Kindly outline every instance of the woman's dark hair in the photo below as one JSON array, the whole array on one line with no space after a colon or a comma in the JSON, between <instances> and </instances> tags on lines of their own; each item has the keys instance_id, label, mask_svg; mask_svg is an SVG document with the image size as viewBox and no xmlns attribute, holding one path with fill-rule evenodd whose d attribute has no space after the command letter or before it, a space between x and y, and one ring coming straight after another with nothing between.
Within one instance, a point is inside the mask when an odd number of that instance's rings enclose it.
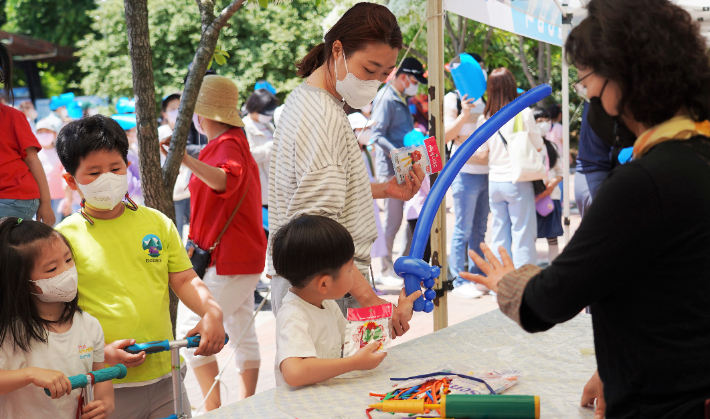
<instances>
[{"instance_id":1,"label":"woman's dark hair","mask_svg":"<svg viewBox=\"0 0 710 419\"><path fill-rule=\"evenodd\" d=\"M12 89L12 60L8 51L4 44L0 43L0 81L3 85L4 92L5 98L8 103L14 102L14 93Z\"/></svg>"},{"instance_id":2,"label":"woman's dark hair","mask_svg":"<svg viewBox=\"0 0 710 419\"><path fill-rule=\"evenodd\" d=\"M629 1L607 0L591 0L588 6L589 16L572 30L566 42L567 61L576 66L592 69L597 75L615 81L620 87L622 96L617 109L648 127L657 125L673 117L683 106L689 111L692 118L698 121L710 119L710 65L705 42L689 13L667 0L639 0Z\"/></svg>"},{"instance_id":3,"label":"woman's dark hair","mask_svg":"<svg viewBox=\"0 0 710 419\"><path fill-rule=\"evenodd\" d=\"M484 111L485 118L489 118L518 97L517 88L517 83L514 76L507 68L502 67L494 70L490 75L487 82L487 95L488 99Z\"/></svg>"},{"instance_id":4,"label":"woman's dark hair","mask_svg":"<svg viewBox=\"0 0 710 419\"><path fill-rule=\"evenodd\" d=\"M305 214L293 219L275 233L272 244L272 255L273 263L276 273L286 279L296 288L303 288L318 275L329 275L337 279L341 268L353 258L355 249L353 240L348 230L336 221L323 216Z\"/></svg>"},{"instance_id":5,"label":"woman's dark hair","mask_svg":"<svg viewBox=\"0 0 710 419\"><path fill-rule=\"evenodd\" d=\"M562 113L560 105L556 104L553 104L548 106L546 110L549 115L549 117L552 121L556 121Z\"/></svg>"},{"instance_id":6,"label":"woman's dark hair","mask_svg":"<svg viewBox=\"0 0 710 419\"><path fill-rule=\"evenodd\" d=\"M100 150L111 151L117 151L127 164L127 154L129 146L126 133L116 121L103 115L92 115L71 122L61 129L57 137L55 147L60 160L66 171L74 177L80 163L89 153Z\"/></svg>"},{"instance_id":7,"label":"woman's dark hair","mask_svg":"<svg viewBox=\"0 0 710 419\"><path fill-rule=\"evenodd\" d=\"M365 49L370 43L381 43L396 49L401 49L403 45L403 38L396 18L387 7L372 3L363 2L357 4L347 11L329 31L325 34L324 41L313 48L296 66L298 70L297 75L302 78L307 78L319 67L325 63L329 66L332 55L332 48L335 41L341 41L346 59L356 52Z\"/></svg>"},{"instance_id":8,"label":"woman's dark hair","mask_svg":"<svg viewBox=\"0 0 710 419\"><path fill-rule=\"evenodd\" d=\"M272 111L278 107L278 98L266 89L256 89L248 99L245 105L248 113L257 112L255 113L263 114L266 112Z\"/></svg>"},{"instance_id":9,"label":"woman's dark hair","mask_svg":"<svg viewBox=\"0 0 710 419\"><path fill-rule=\"evenodd\" d=\"M72 301L65 304L65 308L60 318L55 321L45 320L39 314L31 296L30 278L38 257L51 239L56 238L63 240L71 251L71 245L62 234L43 223L31 220L18 221L16 217L0 217L0 346L9 338L15 347L19 347L23 351L30 351L33 341L45 343L48 336L46 328L53 324L71 321L76 312L81 311L78 307L78 294Z\"/></svg>"}]
</instances>

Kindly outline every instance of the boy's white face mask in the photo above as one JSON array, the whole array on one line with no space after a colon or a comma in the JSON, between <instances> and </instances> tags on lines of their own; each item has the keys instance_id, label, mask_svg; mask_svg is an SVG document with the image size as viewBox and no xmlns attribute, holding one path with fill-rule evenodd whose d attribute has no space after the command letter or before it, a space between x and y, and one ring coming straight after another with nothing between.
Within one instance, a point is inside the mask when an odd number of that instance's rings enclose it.
<instances>
[{"instance_id":1,"label":"boy's white face mask","mask_svg":"<svg viewBox=\"0 0 710 419\"><path fill-rule=\"evenodd\" d=\"M82 193L87 203L91 206L98 209L107 210L112 209L122 201L128 190L127 175L120 175L110 172L106 172L101 175L95 180L89 184L83 185L77 182L77 186Z\"/></svg>"},{"instance_id":2,"label":"boy's white face mask","mask_svg":"<svg viewBox=\"0 0 710 419\"><path fill-rule=\"evenodd\" d=\"M35 285L42 290L42 294L33 294L37 296L40 301L47 302L70 302L76 297L78 282L78 273L75 265L66 271L53 277L34 281Z\"/></svg>"}]
</instances>

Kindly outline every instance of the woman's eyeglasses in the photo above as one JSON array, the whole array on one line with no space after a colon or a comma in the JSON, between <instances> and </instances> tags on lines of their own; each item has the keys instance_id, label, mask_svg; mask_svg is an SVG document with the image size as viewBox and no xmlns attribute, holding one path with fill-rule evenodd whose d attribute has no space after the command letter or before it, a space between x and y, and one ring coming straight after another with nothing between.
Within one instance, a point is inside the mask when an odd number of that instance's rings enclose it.
<instances>
[{"instance_id":1,"label":"woman's eyeglasses","mask_svg":"<svg viewBox=\"0 0 710 419\"><path fill-rule=\"evenodd\" d=\"M590 102L590 100L587 93L587 88L581 84L581 82L591 75L594 74L594 70L580 79L575 83L574 82L573 86L577 94L586 102Z\"/></svg>"}]
</instances>

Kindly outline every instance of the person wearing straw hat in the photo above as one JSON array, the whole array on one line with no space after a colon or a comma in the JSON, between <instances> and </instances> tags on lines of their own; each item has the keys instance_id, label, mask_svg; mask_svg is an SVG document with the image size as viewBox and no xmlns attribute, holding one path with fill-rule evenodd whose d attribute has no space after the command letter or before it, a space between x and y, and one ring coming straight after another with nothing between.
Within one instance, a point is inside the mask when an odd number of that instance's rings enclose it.
<instances>
[{"instance_id":1,"label":"person wearing straw hat","mask_svg":"<svg viewBox=\"0 0 710 419\"><path fill-rule=\"evenodd\" d=\"M231 346L245 333L244 338L236 351L236 362L240 377L239 399L251 396L255 392L260 364L259 347L254 327L250 322L254 307L254 291L265 265L266 239L262 226L261 190L258 166L251 154L239 112L238 100L239 94L236 84L225 76L211 75L204 78L196 103L193 119L196 129L208 138L208 143L200 153L198 160L186 152L181 163L193 172L189 187L192 202L188 254L191 258L195 250L194 245L206 251L218 243L211 253L211 259L203 279L222 309L225 331L232 337ZM193 368L203 393L207 393L219 371L215 357L196 357L187 349L183 355L189 366ZM200 318L181 303L178 308L176 336L185 336L200 322ZM217 385L204 403L207 411L220 407L220 391ZM169 138L161 143L168 144Z\"/></svg>"}]
</instances>

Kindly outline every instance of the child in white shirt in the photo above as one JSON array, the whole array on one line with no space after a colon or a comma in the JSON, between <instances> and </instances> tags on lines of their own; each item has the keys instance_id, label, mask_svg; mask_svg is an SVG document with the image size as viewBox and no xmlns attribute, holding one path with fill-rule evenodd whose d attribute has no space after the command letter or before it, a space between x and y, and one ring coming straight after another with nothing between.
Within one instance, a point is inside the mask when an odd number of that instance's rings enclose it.
<instances>
[{"instance_id":1,"label":"child in white shirt","mask_svg":"<svg viewBox=\"0 0 710 419\"><path fill-rule=\"evenodd\" d=\"M283 385L300 386L318 383L354 370L369 370L377 367L385 357L386 353L374 353L380 344L373 343L361 349L353 356L342 358L346 321L334 300L342 297L352 288L354 265L354 244L350 233L336 221L323 216L301 215L283 226L274 236L272 246L274 268L279 276L286 278L292 286L285 297L276 317L277 350L275 370L277 386ZM398 307L411 319L413 302L422 292L417 292L408 297L401 291Z\"/></svg>"},{"instance_id":2,"label":"child in white shirt","mask_svg":"<svg viewBox=\"0 0 710 419\"><path fill-rule=\"evenodd\" d=\"M41 222L9 217L0 219L0 308L0 372L0 418L24 419L45 418L72 419L105 419L114 411L114 393L111 381L94 384L94 400L82 408L77 399L82 389L72 389L68 376L83 374L104 368L104 336L101 326L95 318L79 309L77 292L78 276L69 243L61 234ZM49 389L51 397L46 395L44 389Z\"/></svg>"}]
</instances>

